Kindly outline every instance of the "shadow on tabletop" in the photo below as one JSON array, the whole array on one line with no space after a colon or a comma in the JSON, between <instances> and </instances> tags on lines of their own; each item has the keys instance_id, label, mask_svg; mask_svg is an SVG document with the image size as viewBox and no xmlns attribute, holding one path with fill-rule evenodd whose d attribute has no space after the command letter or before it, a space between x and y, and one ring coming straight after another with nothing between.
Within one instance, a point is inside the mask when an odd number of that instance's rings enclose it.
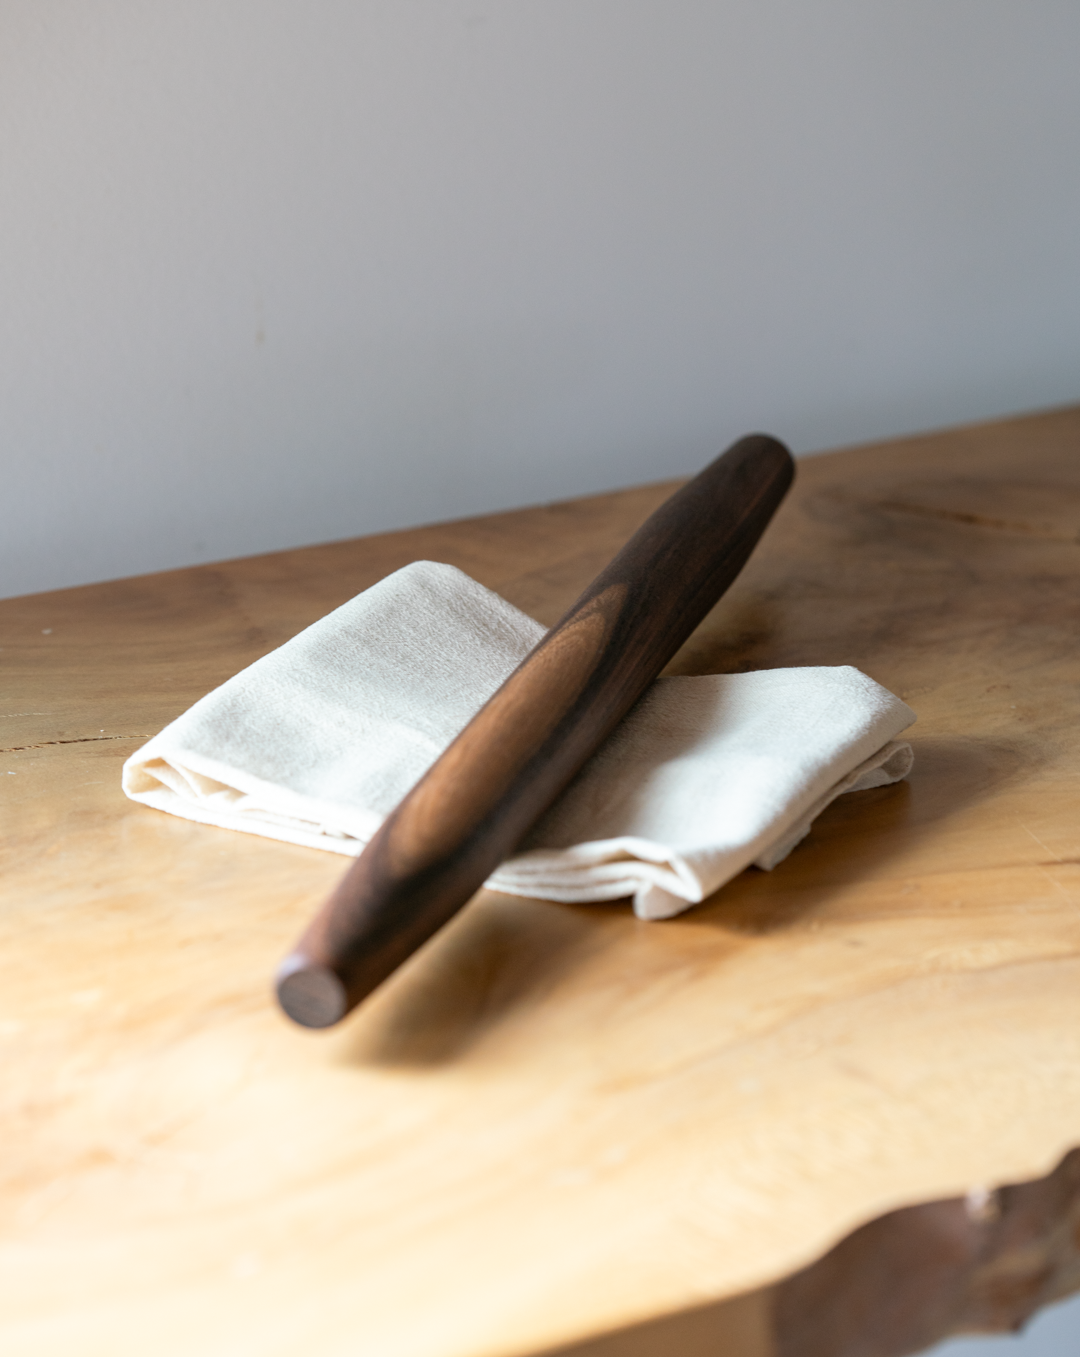
<instances>
[{"instance_id":1,"label":"shadow on tabletop","mask_svg":"<svg viewBox=\"0 0 1080 1357\"><path fill-rule=\"evenodd\" d=\"M703 924L753 935L768 934L793 925L827 904L837 889L881 874L891 859L913 852L930 834L940 835L948 821L999 792L1033 764L1021 742L943 737L914 738L915 763L909 778L900 783L840 797L818 816L807 838L770 872L749 869L724 886L700 906L672 921L670 926Z\"/></svg>"},{"instance_id":2,"label":"shadow on tabletop","mask_svg":"<svg viewBox=\"0 0 1080 1357\"><path fill-rule=\"evenodd\" d=\"M423 1068L446 1064L463 1056L470 1047L520 1009L538 1003L547 989L554 988L582 956L600 945L593 908L561 905L483 891L364 1003L361 1020L354 1020L338 1053L344 1064ZM616 925L623 913L621 905L601 909Z\"/></svg>"},{"instance_id":3,"label":"shadow on tabletop","mask_svg":"<svg viewBox=\"0 0 1080 1357\"><path fill-rule=\"evenodd\" d=\"M841 798L819 816L808 838L770 873L749 868L700 905L673 920L643 924L633 918L628 902L570 906L483 891L367 1001L342 1035L337 1057L344 1064L424 1069L451 1063L519 1012L535 1006L589 956L608 947L612 929L714 930L744 937L774 933L794 926L828 904L837 889L881 873L889 859L908 852L930 833L941 834L943 823L999 790L1031 763L1017 743L931 737L915 742L916 761L910 781Z\"/></svg>"}]
</instances>

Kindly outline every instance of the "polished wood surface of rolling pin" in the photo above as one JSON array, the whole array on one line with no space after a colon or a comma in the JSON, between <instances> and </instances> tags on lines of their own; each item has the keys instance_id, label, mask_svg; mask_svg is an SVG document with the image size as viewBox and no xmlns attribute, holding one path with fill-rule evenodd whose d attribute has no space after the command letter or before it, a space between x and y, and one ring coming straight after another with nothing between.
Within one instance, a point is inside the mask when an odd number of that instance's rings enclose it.
<instances>
[{"instance_id":1,"label":"polished wood surface of rolling pin","mask_svg":"<svg viewBox=\"0 0 1080 1357\"><path fill-rule=\"evenodd\" d=\"M285 1012L305 1026L326 1027L338 1021L460 909L515 846L658 674L739 573L792 482L795 467L784 445L761 434L741 439L656 510L486 704L389 817L352 866L279 971L276 993Z\"/></svg>"}]
</instances>

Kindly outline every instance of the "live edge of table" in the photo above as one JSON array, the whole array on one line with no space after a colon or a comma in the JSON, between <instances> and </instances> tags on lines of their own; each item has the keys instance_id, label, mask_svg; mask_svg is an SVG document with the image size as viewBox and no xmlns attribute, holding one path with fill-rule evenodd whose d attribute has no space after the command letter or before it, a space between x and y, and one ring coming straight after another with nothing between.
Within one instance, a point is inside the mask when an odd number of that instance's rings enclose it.
<instances>
[{"instance_id":1,"label":"live edge of table","mask_svg":"<svg viewBox=\"0 0 1080 1357\"><path fill-rule=\"evenodd\" d=\"M344 867L341 857L187 823L124 801L118 786L123 758L206 691L389 572L419 557L451 562L549 624L670 489L670 485L0 602L2 880L0 1346L7 1356L154 1357L517 1357L564 1348L582 1354L896 1354L953 1328L1012 1322L1076 1285L1077 1169L1068 1152L1080 1143L1080 408L804 459L795 488L742 577L675 659L673 673L852 663L907 700L918 714L911 781L836 802L796 853L770 874L750 870L679 921L640 924L626 906L568 907L483 893L338 1031L318 1035L292 1028L272 1006L268 981L276 961ZM933 1315L902 1280L931 1264L941 1282Z\"/></svg>"}]
</instances>

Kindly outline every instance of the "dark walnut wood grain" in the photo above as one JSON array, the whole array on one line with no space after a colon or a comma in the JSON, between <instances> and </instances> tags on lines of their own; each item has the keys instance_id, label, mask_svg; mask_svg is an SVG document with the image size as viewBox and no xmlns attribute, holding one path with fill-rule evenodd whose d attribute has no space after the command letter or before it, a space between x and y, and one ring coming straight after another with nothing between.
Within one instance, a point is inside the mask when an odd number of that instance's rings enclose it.
<instances>
[{"instance_id":1,"label":"dark walnut wood grain","mask_svg":"<svg viewBox=\"0 0 1080 1357\"><path fill-rule=\"evenodd\" d=\"M277 993L283 1010L304 1026L326 1028L342 1018L458 911L513 848L654 679L737 576L792 482L795 467L787 450L773 438L757 434L740 440L658 508L467 726L379 829L278 972Z\"/></svg>"}]
</instances>

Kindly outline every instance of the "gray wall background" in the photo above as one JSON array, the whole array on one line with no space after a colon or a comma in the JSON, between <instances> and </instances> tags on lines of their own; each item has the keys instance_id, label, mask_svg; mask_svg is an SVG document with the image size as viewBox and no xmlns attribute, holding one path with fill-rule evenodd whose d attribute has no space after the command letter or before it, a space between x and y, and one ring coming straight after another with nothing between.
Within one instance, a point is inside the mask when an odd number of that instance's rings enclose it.
<instances>
[{"instance_id":1,"label":"gray wall background","mask_svg":"<svg viewBox=\"0 0 1080 1357\"><path fill-rule=\"evenodd\" d=\"M972 1336L953 1339L927 1350L926 1357L1075 1357L1080 1348L1080 1297L1074 1297L1037 1313L1020 1335Z\"/></svg>"},{"instance_id":2,"label":"gray wall background","mask_svg":"<svg viewBox=\"0 0 1080 1357\"><path fill-rule=\"evenodd\" d=\"M691 471L741 432L765 427L802 451L1080 399L1080 8L1074 0L190 0L0 0L0 595L36 590L564 497Z\"/></svg>"}]
</instances>

